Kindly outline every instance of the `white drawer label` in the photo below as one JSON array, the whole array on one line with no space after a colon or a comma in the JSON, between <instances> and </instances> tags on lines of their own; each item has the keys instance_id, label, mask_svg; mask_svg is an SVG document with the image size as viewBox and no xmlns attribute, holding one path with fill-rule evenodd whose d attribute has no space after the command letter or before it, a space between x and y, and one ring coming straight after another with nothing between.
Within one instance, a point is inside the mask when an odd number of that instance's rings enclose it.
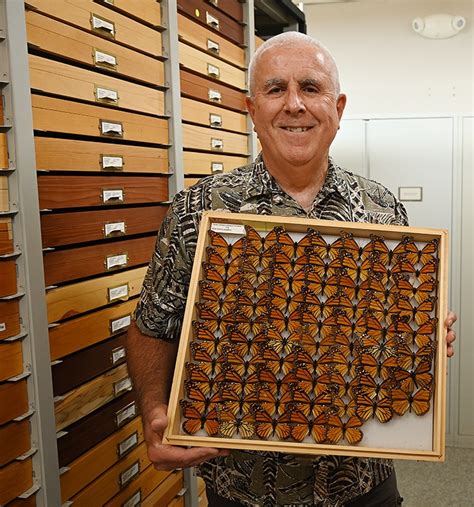
<instances>
[{"instance_id":1,"label":"white drawer label","mask_svg":"<svg viewBox=\"0 0 474 507\"><path fill-rule=\"evenodd\" d=\"M209 100L214 102L218 102L220 103L222 99L221 92L217 91L218 90L209 89L208 92L208 96Z\"/></svg>"},{"instance_id":2,"label":"white drawer label","mask_svg":"<svg viewBox=\"0 0 474 507\"><path fill-rule=\"evenodd\" d=\"M105 190L106 189L102 190L102 197L103 203L106 203L111 201L118 202L116 201L124 202L124 193L123 189L113 189Z\"/></svg>"},{"instance_id":3,"label":"white drawer label","mask_svg":"<svg viewBox=\"0 0 474 507\"><path fill-rule=\"evenodd\" d=\"M222 127L222 119L221 115L211 113L210 116L210 126L215 127Z\"/></svg>"},{"instance_id":4,"label":"white drawer label","mask_svg":"<svg viewBox=\"0 0 474 507\"><path fill-rule=\"evenodd\" d=\"M107 20L99 17L95 15L92 15L91 21L91 25L94 30L99 30L107 32L110 35L114 37L115 35L115 27L114 23Z\"/></svg>"},{"instance_id":5,"label":"white drawer label","mask_svg":"<svg viewBox=\"0 0 474 507\"><path fill-rule=\"evenodd\" d=\"M219 78L220 76L220 71L219 67L215 66L211 64L207 64L207 74L212 77Z\"/></svg>"},{"instance_id":6,"label":"white drawer label","mask_svg":"<svg viewBox=\"0 0 474 507\"><path fill-rule=\"evenodd\" d=\"M2 322L1 324L0 322L0 332L1 332L5 331L7 327L6 328L6 324Z\"/></svg>"},{"instance_id":7,"label":"white drawer label","mask_svg":"<svg viewBox=\"0 0 474 507\"><path fill-rule=\"evenodd\" d=\"M116 423L117 427L121 426L124 422L136 416L137 412L136 402L132 402L132 403L128 405L124 408L116 413Z\"/></svg>"},{"instance_id":8,"label":"white drawer label","mask_svg":"<svg viewBox=\"0 0 474 507\"><path fill-rule=\"evenodd\" d=\"M220 50L220 44L210 39L207 39L207 48L210 52L211 51L216 54L219 54Z\"/></svg>"},{"instance_id":9,"label":"white drawer label","mask_svg":"<svg viewBox=\"0 0 474 507\"><path fill-rule=\"evenodd\" d=\"M111 223L105 224L104 229L104 237L108 237L113 234L125 234L126 231L126 227L125 222L113 222L115 223Z\"/></svg>"},{"instance_id":10,"label":"white drawer label","mask_svg":"<svg viewBox=\"0 0 474 507\"><path fill-rule=\"evenodd\" d=\"M112 320L111 319L110 326L111 332L114 333L119 331L130 326L131 322L131 316L130 314L125 316L118 319Z\"/></svg>"},{"instance_id":11,"label":"white drawer label","mask_svg":"<svg viewBox=\"0 0 474 507\"><path fill-rule=\"evenodd\" d=\"M223 140L218 138L211 138L211 149L218 150L223 150Z\"/></svg>"},{"instance_id":12,"label":"white drawer label","mask_svg":"<svg viewBox=\"0 0 474 507\"><path fill-rule=\"evenodd\" d=\"M114 396L117 396L122 393L126 391L130 391L132 388L132 383L130 378L128 377L127 377L115 383L114 384Z\"/></svg>"},{"instance_id":13,"label":"white drawer label","mask_svg":"<svg viewBox=\"0 0 474 507\"><path fill-rule=\"evenodd\" d=\"M211 162L211 169L212 173L216 173L223 172L224 170L224 164L220 162Z\"/></svg>"},{"instance_id":14,"label":"white drawer label","mask_svg":"<svg viewBox=\"0 0 474 507\"><path fill-rule=\"evenodd\" d=\"M114 102L118 102L118 92L115 90L106 88L98 87L96 89L96 96L97 100L107 101Z\"/></svg>"},{"instance_id":15,"label":"white drawer label","mask_svg":"<svg viewBox=\"0 0 474 507\"><path fill-rule=\"evenodd\" d=\"M141 490L139 490L131 497L124 503L123 502L122 507L135 507L140 504L141 500Z\"/></svg>"},{"instance_id":16,"label":"white drawer label","mask_svg":"<svg viewBox=\"0 0 474 507\"><path fill-rule=\"evenodd\" d=\"M125 347L122 346L117 348L112 351L112 364L114 365L118 362L126 357L126 351Z\"/></svg>"},{"instance_id":17,"label":"white drawer label","mask_svg":"<svg viewBox=\"0 0 474 507\"><path fill-rule=\"evenodd\" d=\"M210 26L218 30L219 30L219 20L215 17L210 14L206 10L206 23Z\"/></svg>"},{"instance_id":18,"label":"white drawer label","mask_svg":"<svg viewBox=\"0 0 474 507\"><path fill-rule=\"evenodd\" d=\"M102 120L100 122L100 130L102 135L106 135L121 136L123 135L123 127L121 123L114 123Z\"/></svg>"},{"instance_id":19,"label":"white drawer label","mask_svg":"<svg viewBox=\"0 0 474 507\"><path fill-rule=\"evenodd\" d=\"M127 265L128 261L128 255L126 254L122 254L118 255L115 255L107 257L106 258L106 269L109 270L115 267L123 267Z\"/></svg>"},{"instance_id":20,"label":"white drawer label","mask_svg":"<svg viewBox=\"0 0 474 507\"><path fill-rule=\"evenodd\" d=\"M246 231L244 226L239 224L217 223L218 222L211 224L211 230L215 232L222 233L236 234L241 235L245 235Z\"/></svg>"},{"instance_id":21,"label":"white drawer label","mask_svg":"<svg viewBox=\"0 0 474 507\"><path fill-rule=\"evenodd\" d=\"M129 287L127 283L123 285L111 288L108 289L108 296L109 302L111 302L119 299L126 298L129 296Z\"/></svg>"},{"instance_id":22,"label":"white drawer label","mask_svg":"<svg viewBox=\"0 0 474 507\"><path fill-rule=\"evenodd\" d=\"M120 442L117 447L118 449L118 454L120 458L138 444L138 434L139 433L135 432L127 438Z\"/></svg>"},{"instance_id":23,"label":"white drawer label","mask_svg":"<svg viewBox=\"0 0 474 507\"><path fill-rule=\"evenodd\" d=\"M117 58L111 54L105 53L96 49L94 51L94 60L95 64L97 64L101 65L105 64L112 67L116 67L117 63Z\"/></svg>"},{"instance_id":24,"label":"white drawer label","mask_svg":"<svg viewBox=\"0 0 474 507\"><path fill-rule=\"evenodd\" d=\"M117 169L123 169L124 164L123 157L121 156L114 156L102 155L101 158L101 164L103 169L110 169L108 168Z\"/></svg>"},{"instance_id":25,"label":"white drawer label","mask_svg":"<svg viewBox=\"0 0 474 507\"><path fill-rule=\"evenodd\" d=\"M136 463L120 474L119 481L121 487L133 480L139 473L140 469L140 464L138 460Z\"/></svg>"}]
</instances>

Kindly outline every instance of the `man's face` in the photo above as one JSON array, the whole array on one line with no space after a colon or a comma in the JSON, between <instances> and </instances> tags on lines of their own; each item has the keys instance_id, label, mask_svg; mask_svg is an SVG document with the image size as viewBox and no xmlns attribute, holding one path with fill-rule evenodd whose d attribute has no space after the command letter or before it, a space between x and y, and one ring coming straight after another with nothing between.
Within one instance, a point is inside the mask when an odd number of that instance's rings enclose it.
<instances>
[{"instance_id":1,"label":"man's face","mask_svg":"<svg viewBox=\"0 0 474 507\"><path fill-rule=\"evenodd\" d=\"M289 48L277 47L271 48L262 55L257 64L254 75L254 97L247 100L247 106L261 143L265 162L271 168L276 168L278 163L285 162L296 167L308 164L320 162L327 158L330 146L336 134L345 104L345 95L337 97L331 77L331 64L325 54L310 45Z\"/></svg>"}]
</instances>

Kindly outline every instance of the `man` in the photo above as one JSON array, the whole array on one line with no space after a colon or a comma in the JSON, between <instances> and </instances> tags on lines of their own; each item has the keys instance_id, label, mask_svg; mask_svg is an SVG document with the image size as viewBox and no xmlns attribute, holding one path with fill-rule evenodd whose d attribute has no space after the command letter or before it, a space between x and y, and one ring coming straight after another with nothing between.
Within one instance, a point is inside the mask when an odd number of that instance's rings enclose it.
<instances>
[{"instance_id":1,"label":"man","mask_svg":"<svg viewBox=\"0 0 474 507\"><path fill-rule=\"evenodd\" d=\"M337 167L329 158L329 148L337 132L346 102L346 95L340 94L337 67L327 50L308 36L292 32L273 37L258 49L250 66L250 94L247 105L262 146L262 153L253 164L226 174L206 178L192 188L177 195L162 226L136 314L136 323L131 326L128 341L128 363L141 407L149 456L158 470L200 465L200 471L206 482L210 506L219 507L246 505L279 506L285 505L360 506L380 505L387 507L400 503L392 461L332 456L297 456L275 453L233 451L205 448L181 448L162 444L162 435L167 424L166 409L197 237L198 226L202 209L224 209L230 211L404 225L408 223L404 208L388 190L379 184L354 175ZM451 312L447 319L448 355L452 355L453 331L449 329L457 318Z\"/></svg>"}]
</instances>

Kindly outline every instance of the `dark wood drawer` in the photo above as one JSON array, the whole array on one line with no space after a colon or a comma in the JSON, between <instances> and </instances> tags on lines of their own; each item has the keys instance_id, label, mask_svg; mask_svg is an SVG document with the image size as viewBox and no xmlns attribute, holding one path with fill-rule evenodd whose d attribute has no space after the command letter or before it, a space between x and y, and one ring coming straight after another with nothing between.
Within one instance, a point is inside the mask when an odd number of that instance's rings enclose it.
<instances>
[{"instance_id":1,"label":"dark wood drawer","mask_svg":"<svg viewBox=\"0 0 474 507\"><path fill-rule=\"evenodd\" d=\"M236 0L205 0L205 3L212 5L225 14L231 17L237 21L242 23L244 19L243 6L243 2Z\"/></svg>"},{"instance_id":2,"label":"dark wood drawer","mask_svg":"<svg viewBox=\"0 0 474 507\"><path fill-rule=\"evenodd\" d=\"M33 494L33 495L29 497L24 499L22 498L17 498L11 502L6 505L6 507L36 507L36 494Z\"/></svg>"},{"instance_id":3,"label":"dark wood drawer","mask_svg":"<svg viewBox=\"0 0 474 507\"><path fill-rule=\"evenodd\" d=\"M180 72L181 92L183 96L194 98L214 105L219 105L241 112L246 112L245 97L245 93L237 91L217 82L191 73L183 69Z\"/></svg>"},{"instance_id":4,"label":"dark wood drawer","mask_svg":"<svg viewBox=\"0 0 474 507\"><path fill-rule=\"evenodd\" d=\"M0 297L12 295L17 292L17 285L16 266L15 261L11 260L0 260L0 279L2 282L0 285Z\"/></svg>"},{"instance_id":5,"label":"dark wood drawer","mask_svg":"<svg viewBox=\"0 0 474 507\"><path fill-rule=\"evenodd\" d=\"M0 505L4 505L14 499L21 494L30 489L33 483L32 468L32 461L31 458L23 461L15 461L5 466L0 468Z\"/></svg>"},{"instance_id":6,"label":"dark wood drawer","mask_svg":"<svg viewBox=\"0 0 474 507\"><path fill-rule=\"evenodd\" d=\"M168 173L168 155L166 149L101 142L96 142L66 139L62 139L36 136L35 141L37 169L42 169L50 171L107 172L134 173L138 172L147 173Z\"/></svg>"},{"instance_id":7,"label":"dark wood drawer","mask_svg":"<svg viewBox=\"0 0 474 507\"><path fill-rule=\"evenodd\" d=\"M27 380L23 380L16 382L9 382L0 384L0 424L3 424L27 413L29 409L28 403L27 384Z\"/></svg>"},{"instance_id":8,"label":"dark wood drawer","mask_svg":"<svg viewBox=\"0 0 474 507\"><path fill-rule=\"evenodd\" d=\"M8 151L6 135L5 133L0 133L0 169L8 168L9 164L8 155Z\"/></svg>"},{"instance_id":9,"label":"dark wood drawer","mask_svg":"<svg viewBox=\"0 0 474 507\"><path fill-rule=\"evenodd\" d=\"M20 374L23 372L23 368L22 345L20 341L16 341L10 343L0 342L0 381L3 381Z\"/></svg>"},{"instance_id":10,"label":"dark wood drawer","mask_svg":"<svg viewBox=\"0 0 474 507\"><path fill-rule=\"evenodd\" d=\"M32 95L33 115L33 122L35 130L41 131L71 134L160 144L168 145L168 122L164 119L127 112L112 108L69 101L46 96Z\"/></svg>"},{"instance_id":11,"label":"dark wood drawer","mask_svg":"<svg viewBox=\"0 0 474 507\"><path fill-rule=\"evenodd\" d=\"M12 225L11 218L6 217L0 218L0 255L9 253L13 252L13 244Z\"/></svg>"},{"instance_id":12,"label":"dark wood drawer","mask_svg":"<svg viewBox=\"0 0 474 507\"><path fill-rule=\"evenodd\" d=\"M17 300L11 300L13 301L0 302L0 340L14 336L20 333L20 325L19 304Z\"/></svg>"},{"instance_id":13,"label":"dark wood drawer","mask_svg":"<svg viewBox=\"0 0 474 507\"><path fill-rule=\"evenodd\" d=\"M52 365L53 391L55 396L62 395L71 390L118 365L125 362L125 332L117 336L81 350L68 356L63 358L61 362Z\"/></svg>"},{"instance_id":14,"label":"dark wood drawer","mask_svg":"<svg viewBox=\"0 0 474 507\"><path fill-rule=\"evenodd\" d=\"M0 427L0 467L1 467L30 450L30 425L29 420L24 420L19 422L12 422L6 425Z\"/></svg>"},{"instance_id":15,"label":"dark wood drawer","mask_svg":"<svg viewBox=\"0 0 474 507\"><path fill-rule=\"evenodd\" d=\"M136 239L110 242L93 246L80 247L59 251L44 252L44 264L46 285L54 285L62 282L66 282L125 268L137 266L148 263L151 258L156 240L156 235Z\"/></svg>"},{"instance_id":16,"label":"dark wood drawer","mask_svg":"<svg viewBox=\"0 0 474 507\"><path fill-rule=\"evenodd\" d=\"M132 392L128 392L92 413L88 416L68 427L63 435L57 440L58 448L59 467L62 467L67 465L116 431L120 427L131 421L138 413L138 409L134 400L136 395Z\"/></svg>"},{"instance_id":17,"label":"dark wood drawer","mask_svg":"<svg viewBox=\"0 0 474 507\"><path fill-rule=\"evenodd\" d=\"M155 232L158 230L167 210L167 206L154 206L150 207L115 209L54 214L42 214L41 219L41 227L43 247L54 247L104 239L110 239L119 236L125 236Z\"/></svg>"},{"instance_id":18,"label":"dark wood drawer","mask_svg":"<svg viewBox=\"0 0 474 507\"><path fill-rule=\"evenodd\" d=\"M178 0L178 10L186 14L196 21L206 26L225 37L240 45L244 45L244 35L243 26L238 22L222 13L223 12L203 0Z\"/></svg>"},{"instance_id":19,"label":"dark wood drawer","mask_svg":"<svg viewBox=\"0 0 474 507\"><path fill-rule=\"evenodd\" d=\"M143 267L127 270L72 284L48 290L46 296L48 311L48 324L68 318L73 317L98 308L103 307L115 302L125 301L139 294L147 267Z\"/></svg>"}]
</instances>

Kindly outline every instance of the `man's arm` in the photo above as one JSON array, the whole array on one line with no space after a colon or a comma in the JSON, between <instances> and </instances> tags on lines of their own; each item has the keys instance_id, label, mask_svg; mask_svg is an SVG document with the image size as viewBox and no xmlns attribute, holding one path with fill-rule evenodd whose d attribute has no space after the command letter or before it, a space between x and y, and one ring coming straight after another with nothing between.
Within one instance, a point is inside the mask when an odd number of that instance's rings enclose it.
<instances>
[{"instance_id":1,"label":"man's arm","mask_svg":"<svg viewBox=\"0 0 474 507\"><path fill-rule=\"evenodd\" d=\"M195 466L204 461L223 455L227 455L228 451L211 448L185 448L163 444L162 440L164 431L168 423L167 415L167 407L174 369L178 345L174 342L153 338L142 333L133 321L128 333L127 340L127 361L129 374L132 379L141 412L145 438L148 450L148 457L157 470L167 470Z\"/></svg>"}]
</instances>

